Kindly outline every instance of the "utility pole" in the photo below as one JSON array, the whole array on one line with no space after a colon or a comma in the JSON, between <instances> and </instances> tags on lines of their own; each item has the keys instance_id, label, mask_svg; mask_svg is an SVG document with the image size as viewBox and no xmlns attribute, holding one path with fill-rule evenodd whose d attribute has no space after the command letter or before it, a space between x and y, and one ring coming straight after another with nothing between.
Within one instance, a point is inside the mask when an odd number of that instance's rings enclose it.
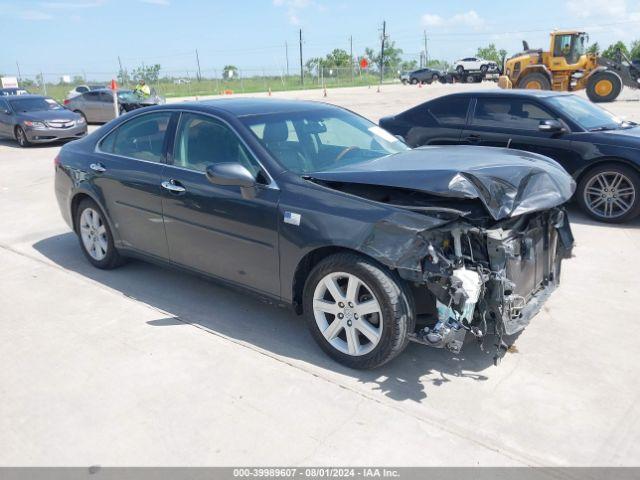
<instances>
[{"instance_id":1,"label":"utility pole","mask_svg":"<svg viewBox=\"0 0 640 480\"><path fill-rule=\"evenodd\" d=\"M200 82L201 80L201 70L198 51L197 49L195 50L197 65L198 72L197 77L197 81Z\"/></svg>"},{"instance_id":2,"label":"utility pole","mask_svg":"<svg viewBox=\"0 0 640 480\"><path fill-rule=\"evenodd\" d=\"M285 47L286 65L286 71L287 77L288 77L290 73L289 70L289 64L288 47L288 43L289 42L285 41Z\"/></svg>"},{"instance_id":3,"label":"utility pole","mask_svg":"<svg viewBox=\"0 0 640 480\"><path fill-rule=\"evenodd\" d=\"M304 77L303 62L302 41L302 29L300 29L299 32L299 41L300 61L300 73L301 85L304 85Z\"/></svg>"},{"instance_id":4,"label":"utility pole","mask_svg":"<svg viewBox=\"0 0 640 480\"><path fill-rule=\"evenodd\" d=\"M22 81L21 77L21 73L20 68L18 61L16 61L17 70L18 74L18 81L20 82Z\"/></svg>"},{"instance_id":5,"label":"utility pole","mask_svg":"<svg viewBox=\"0 0 640 480\"><path fill-rule=\"evenodd\" d=\"M354 66L353 47L353 36L350 36L350 60L351 74L351 78L353 84L354 82Z\"/></svg>"},{"instance_id":6,"label":"utility pole","mask_svg":"<svg viewBox=\"0 0 640 480\"><path fill-rule=\"evenodd\" d=\"M382 31L381 44L380 67L380 77L378 91L379 92L383 82L384 66L384 53L386 37L386 21L383 21Z\"/></svg>"},{"instance_id":7,"label":"utility pole","mask_svg":"<svg viewBox=\"0 0 640 480\"><path fill-rule=\"evenodd\" d=\"M427 41L427 37L426 30L423 31L424 37L424 47L425 63L425 67L428 67L428 54Z\"/></svg>"},{"instance_id":8,"label":"utility pole","mask_svg":"<svg viewBox=\"0 0 640 480\"><path fill-rule=\"evenodd\" d=\"M120 77L122 77L118 80L120 80L122 84L124 84L126 79L125 78L125 74L123 69L121 60L120 56L118 56L118 60L120 72Z\"/></svg>"}]
</instances>

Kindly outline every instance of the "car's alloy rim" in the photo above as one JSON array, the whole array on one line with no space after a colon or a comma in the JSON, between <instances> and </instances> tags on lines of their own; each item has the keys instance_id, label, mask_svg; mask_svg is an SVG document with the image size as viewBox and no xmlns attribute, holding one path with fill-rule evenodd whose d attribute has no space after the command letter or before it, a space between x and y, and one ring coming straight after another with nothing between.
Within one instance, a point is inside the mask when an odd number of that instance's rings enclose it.
<instances>
[{"instance_id":1,"label":"car's alloy rim","mask_svg":"<svg viewBox=\"0 0 640 480\"><path fill-rule=\"evenodd\" d=\"M23 131L19 128L16 133L17 133L17 138L18 142L20 145L24 145L26 143L25 140L25 135Z\"/></svg>"},{"instance_id":2,"label":"car's alloy rim","mask_svg":"<svg viewBox=\"0 0 640 480\"><path fill-rule=\"evenodd\" d=\"M631 209L634 204L636 194L634 186L630 179L621 173L612 171L606 171L598 174L592 177L586 185L584 192L584 201L588 208L594 215L605 218L616 218L625 214Z\"/></svg>"},{"instance_id":3,"label":"car's alloy rim","mask_svg":"<svg viewBox=\"0 0 640 480\"><path fill-rule=\"evenodd\" d=\"M86 208L82 213L80 219L80 233L84 247L91 257L97 261L103 260L107 254L108 248L108 243L106 229L100 214L91 208Z\"/></svg>"},{"instance_id":4,"label":"car's alloy rim","mask_svg":"<svg viewBox=\"0 0 640 480\"><path fill-rule=\"evenodd\" d=\"M336 349L341 352L353 356L360 356L371 352L380 342L383 327L381 307L370 287L355 275L342 272L335 272L327 275L319 281L314 291L313 304L313 310L316 323L320 331L328 342Z\"/></svg>"}]
</instances>

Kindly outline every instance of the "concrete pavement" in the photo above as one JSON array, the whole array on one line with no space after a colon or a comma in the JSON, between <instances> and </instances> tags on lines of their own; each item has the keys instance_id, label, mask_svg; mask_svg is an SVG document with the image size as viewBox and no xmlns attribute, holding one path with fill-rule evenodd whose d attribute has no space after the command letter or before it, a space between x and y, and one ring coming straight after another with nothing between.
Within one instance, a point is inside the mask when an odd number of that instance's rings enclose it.
<instances>
[{"instance_id":1,"label":"concrete pavement","mask_svg":"<svg viewBox=\"0 0 640 480\"><path fill-rule=\"evenodd\" d=\"M574 210L575 257L564 264L563 284L516 342L517 352L508 354L498 368L493 366L492 357L470 342L460 356L412 344L396 361L370 372L351 371L332 362L316 347L301 319L287 310L198 277L136 261L108 273L90 267L59 214L53 192L53 159L59 147L38 147L26 150L0 141L0 303L0 465L323 465L639 465L640 421L640 367L637 356L640 333L634 325L640 264L640 221L618 227L595 224ZM327 99L376 120L433 96L469 86L441 85L428 87L385 86L379 95L374 88L330 90ZM607 106L614 112L639 121L639 102L621 101ZM277 95L324 100L319 90Z\"/></svg>"}]
</instances>

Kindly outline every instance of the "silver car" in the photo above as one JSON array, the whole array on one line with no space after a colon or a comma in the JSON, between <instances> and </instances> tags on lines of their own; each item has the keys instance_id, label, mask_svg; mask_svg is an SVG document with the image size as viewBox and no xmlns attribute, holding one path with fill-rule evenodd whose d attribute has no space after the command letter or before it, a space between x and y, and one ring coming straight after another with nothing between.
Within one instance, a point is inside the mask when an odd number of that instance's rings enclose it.
<instances>
[{"instance_id":1,"label":"silver car","mask_svg":"<svg viewBox=\"0 0 640 480\"><path fill-rule=\"evenodd\" d=\"M115 118L115 109L114 104L113 91L109 89L102 89L89 91L64 101L65 107L83 116L88 123L105 123ZM156 95L145 97L140 96L129 90L118 90L118 110L120 114L140 108L164 103L164 99Z\"/></svg>"}]
</instances>

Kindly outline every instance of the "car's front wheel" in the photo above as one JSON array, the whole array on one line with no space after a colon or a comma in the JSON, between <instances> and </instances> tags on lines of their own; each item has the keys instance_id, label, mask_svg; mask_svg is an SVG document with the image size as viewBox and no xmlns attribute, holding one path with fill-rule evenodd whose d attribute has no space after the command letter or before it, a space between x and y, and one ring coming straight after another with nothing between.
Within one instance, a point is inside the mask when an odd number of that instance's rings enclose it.
<instances>
[{"instance_id":1,"label":"car's front wheel","mask_svg":"<svg viewBox=\"0 0 640 480\"><path fill-rule=\"evenodd\" d=\"M96 203L89 199L84 199L80 203L76 211L76 228L82 250L89 262L96 267L102 269L112 269L118 267L122 262L122 258L114 246L113 236L108 223L102 211Z\"/></svg>"},{"instance_id":2,"label":"car's front wheel","mask_svg":"<svg viewBox=\"0 0 640 480\"><path fill-rule=\"evenodd\" d=\"M414 85L418 84L418 79L414 77L415 78L411 78L410 82L413 86Z\"/></svg>"},{"instance_id":3,"label":"car's front wheel","mask_svg":"<svg viewBox=\"0 0 640 480\"><path fill-rule=\"evenodd\" d=\"M456 69L457 73L460 75L464 74L465 69L464 68L462 65L458 65Z\"/></svg>"},{"instance_id":4,"label":"car's front wheel","mask_svg":"<svg viewBox=\"0 0 640 480\"><path fill-rule=\"evenodd\" d=\"M640 175L633 169L624 165L612 163L599 166L586 173L580 181L576 195L579 203L583 210L594 219L609 223L620 223L628 221L640 215Z\"/></svg>"},{"instance_id":5,"label":"car's front wheel","mask_svg":"<svg viewBox=\"0 0 640 480\"><path fill-rule=\"evenodd\" d=\"M18 141L19 146L25 148L31 146L31 144L23 128L19 126L18 125L15 129L15 136L17 143Z\"/></svg>"},{"instance_id":6,"label":"car's front wheel","mask_svg":"<svg viewBox=\"0 0 640 480\"><path fill-rule=\"evenodd\" d=\"M399 354L405 347L408 341L408 334L414 330L415 320L410 295L400 280L390 271L365 257L350 253L341 253L326 258L313 269L306 282L303 300L303 307L308 325L315 340L329 356L348 367L361 369L374 368L387 362Z\"/></svg>"}]
</instances>

